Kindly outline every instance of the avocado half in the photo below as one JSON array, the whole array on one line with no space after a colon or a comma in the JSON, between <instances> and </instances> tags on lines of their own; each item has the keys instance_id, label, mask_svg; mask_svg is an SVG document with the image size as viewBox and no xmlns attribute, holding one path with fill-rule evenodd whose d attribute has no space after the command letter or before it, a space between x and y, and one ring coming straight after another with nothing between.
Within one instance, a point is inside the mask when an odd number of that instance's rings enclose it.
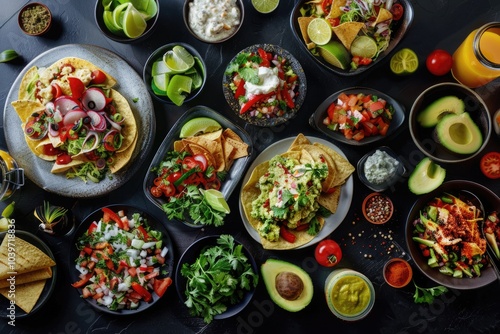
<instances>
[{"instance_id":1,"label":"avocado half","mask_svg":"<svg viewBox=\"0 0 500 334\"><path fill-rule=\"evenodd\" d=\"M421 126L426 127L431 127L436 126L441 119L446 115L453 114L460 114L464 113L465 109L465 105L463 101L457 97L452 95L442 97L436 100L426 107L423 111L418 114L417 119Z\"/></svg>"},{"instance_id":2,"label":"avocado half","mask_svg":"<svg viewBox=\"0 0 500 334\"><path fill-rule=\"evenodd\" d=\"M483 139L481 131L471 118L468 112L460 114L449 114L444 116L438 123L435 129L439 142L450 151L460 154L470 154L476 152L481 146L483 142Z\"/></svg>"},{"instance_id":3,"label":"avocado half","mask_svg":"<svg viewBox=\"0 0 500 334\"><path fill-rule=\"evenodd\" d=\"M274 303L280 307L290 312L296 312L305 308L312 300L314 290L312 281L308 273L296 265L285 261L269 258L261 266L261 273L267 290ZM283 277L298 279L302 282L302 290L295 299L288 299L282 296L278 290L277 285L283 286L284 281L277 282ZM297 286L296 281L290 285Z\"/></svg>"},{"instance_id":4,"label":"avocado half","mask_svg":"<svg viewBox=\"0 0 500 334\"><path fill-rule=\"evenodd\" d=\"M411 174L408 180L408 186L411 192L417 195L428 193L434 190L440 186L443 182L445 178L446 174L446 170L437 164L432 161L429 157L424 157L417 165Z\"/></svg>"}]
</instances>

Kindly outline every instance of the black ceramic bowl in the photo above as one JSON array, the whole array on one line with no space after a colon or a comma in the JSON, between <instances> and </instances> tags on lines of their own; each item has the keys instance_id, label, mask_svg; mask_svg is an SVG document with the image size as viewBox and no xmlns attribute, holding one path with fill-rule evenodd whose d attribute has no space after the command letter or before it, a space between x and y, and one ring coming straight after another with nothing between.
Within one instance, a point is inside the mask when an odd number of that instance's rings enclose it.
<instances>
[{"instance_id":1,"label":"black ceramic bowl","mask_svg":"<svg viewBox=\"0 0 500 334\"><path fill-rule=\"evenodd\" d=\"M187 299L185 294L187 282L187 278L181 274L182 266L185 264L193 264L203 251L206 249L217 245L218 235L209 236L203 237L197 240L190 246L189 246L181 256L177 265L175 276L175 284L180 300L184 303ZM228 307L226 311L220 314L214 316L214 319L225 319L236 315L242 311L250 302L255 292L255 288L252 288L244 294L242 299L239 303L232 305L225 305ZM248 262L252 267L254 273L258 275L259 271L255 260L249 251L243 246L242 253L248 258ZM242 244L235 239L235 245Z\"/></svg>"},{"instance_id":2,"label":"black ceramic bowl","mask_svg":"<svg viewBox=\"0 0 500 334\"><path fill-rule=\"evenodd\" d=\"M480 96L474 91L462 85L455 83L448 82L434 85L426 89L417 97L412 106L409 116L409 128L411 136L416 146L426 155L436 161L447 163L456 163L468 160L479 154L486 146L492 132L491 117L487 106ZM482 135L482 145L476 152L468 154L460 154L452 152L447 149L437 141L434 127L428 128L422 127L417 120L419 113L431 103L444 96L455 96L463 100L465 107L465 112L469 113L472 120L478 127Z\"/></svg>"},{"instance_id":3,"label":"black ceramic bowl","mask_svg":"<svg viewBox=\"0 0 500 334\"><path fill-rule=\"evenodd\" d=\"M314 55L308 48L302 36L298 20L301 15L300 10L310 0L299 0L296 4L291 13L290 20L290 24L293 34L302 48L312 59L325 68L337 74L344 76L351 76L359 74L371 68L381 62L382 59L392 52L403 38L406 32L412 24L414 15L412 4L410 0L401 0L397 1L403 6L404 13L400 20L393 22L392 35L388 48L378 56L378 58L370 64L366 66L359 66L356 70L344 69L334 66L324 60L322 57Z\"/></svg>"},{"instance_id":4,"label":"black ceramic bowl","mask_svg":"<svg viewBox=\"0 0 500 334\"><path fill-rule=\"evenodd\" d=\"M495 281L497 277L492 267L488 266L481 269L481 276L472 278L456 278L443 274L436 268L430 267L427 263L427 259L422 254L419 244L412 239L414 228L413 222L419 217L420 212L430 200L445 193L449 193L458 197L464 197L474 202L476 196L480 203L474 205L482 206L486 213L493 210L500 211L500 198L487 188L479 184L470 181L460 180L454 180L443 183L440 187L433 191L420 197L414 204L409 213L406 224L406 241L409 252L417 268L426 276L438 284L451 288L465 290L479 288L487 285Z\"/></svg>"},{"instance_id":5,"label":"black ceramic bowl","mask_svg":"<svg viewBox=\"0 0 500 334\"><path fill-rule=\"evenodd\" d=\"M156 94L152 88L152 67L154 62L163 58L163 55L177 45L184 47L195 59L194 67L202 76L202 83L200 87L195 89L184 99L183 104L193 100L198 96L203 89L207 78L207 69L204 60L196 49L190 45L182 42L175 43L170 43L160 47L153 52L146 61L143 71L143 80L148 90L153 97L164 103L173 104L173 102L166 96Z\"/></svg>"},{"instance_id":6,"label":"black ceramic bowl","mask_svg":"<svg viewBox=\"0 0 500 334\"><path fill-rule=\"evenodd\" d=\"M381 146L369 152L360 159L357 164L357 171L359 179L364 183L367 187L376 192L381 192L395 186L399 182L403 182L407 174L406 168L403 162L393 150L386 146ZM368 180L364 171L365 165L368 158L374 154L378 150L384 152L388 155L399 162L393 174L390 175L387 180L381 183L373 183Z\"/></svg>"},{"instance_id":7,"label":"black ceramic bowl","mask_svg":"<svg viewBox=\"0 0 500 334\"><path fill-rule=\"evenodd\" d=\"M405 110L403 105L388 95L372 88L360 87L351 87L335 92L324 100L316 109L309 119L309 124L314 128L329 137L339 142L351 145L360 146L375 143L383 140L389 137L397 131L400 126L404 123L405 117ZM337 100L341 93L350 94L357 94L362 93L365 95L375 95L385 100L390 105L394 106L394 113L388 130L385 136L378 135L366 137L358 141L353 139L348 139L339 131L330 130L323 122L327 114L328 107Z\"/></svg>"},{"instance_id":8,"label":"black ceramic bowl","mask_svg":"<svg viewBox=\"0 0 500 334\"><path fill-rule=\"evenodd\" d=\"M97 0L95 7L95 20L98 27L104 36L114 41L122 43L131 43L135 42L142 41L152 34L155 28L160 12L160 7L159 0L153 0L156 4L157 10L156 15L146 21L147 25L146 29L143 34L138 37L134 38L129 38L123 33L114 33L109 30L106 25L103 18L104 11L103 0Z\"/></svg>"},{"instance_id":9,"label":"black ceramic bowl","mask_svg":"<svg viewBox=\"0 0 500 334\"><path fill-rule=\"evenodd\" d=\"M201 41L207 43L221 43L226 41L230 39L237 34L243 24L245 13L244 4L242 0L236 0L236 5L239 11L240 17L238 26L232 28L231 34L220 37L215 36L211 38L202 35L198 33L191 27L189 18L190 14L190 9L191 5L189 5L195 1L191 0L185 0L183 8L183 16L184 22L188 31L192 34L192 36Z\"/></svg>"}]
</instances>

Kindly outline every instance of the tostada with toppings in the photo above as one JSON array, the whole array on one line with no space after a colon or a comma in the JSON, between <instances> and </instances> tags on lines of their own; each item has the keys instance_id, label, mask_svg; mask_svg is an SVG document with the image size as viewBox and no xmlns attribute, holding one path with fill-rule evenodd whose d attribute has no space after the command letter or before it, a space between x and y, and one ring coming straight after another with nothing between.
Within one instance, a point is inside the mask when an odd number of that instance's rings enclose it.
<instances>
[{"instance_id":1,"label":"tostada with toppings","mask_svg":"<svg viewBox=\"0 0 500 334\"><path fill-rule=\"evenodd\" d=\"M137 125L132 111L126 98L113 88L117 83L113 77L90 62L76 57L67 57L57 61L51 65L43 68L35 66L29 69L21 80L17 101L11 102L19 117L27 145L36 156L47 161L54 161L51 173L64 173L69 178L78 177L85 181L100 182L108 172L115 173L124 167L132 156L137 140Z\"/></svg>"}]
</instances>

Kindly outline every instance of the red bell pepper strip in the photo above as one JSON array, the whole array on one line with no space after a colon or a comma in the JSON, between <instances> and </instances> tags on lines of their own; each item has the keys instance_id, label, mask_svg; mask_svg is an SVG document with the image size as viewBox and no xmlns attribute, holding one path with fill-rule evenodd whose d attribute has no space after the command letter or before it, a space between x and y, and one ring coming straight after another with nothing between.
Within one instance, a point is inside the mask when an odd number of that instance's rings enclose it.
<instances>
[{"instance_id":1,"label":"red bell pepper strip","mask_svg":"<svg viewBox=\"0 0 500 334\"><path fill-rule=\"evenodd\" d=\"M93 272L90 272L88 273L78 281L72 284L72 286L76 288L80 288L84 286L90 279L94 274Z\"/></svg>"},{"instance_id":2,"label":"red bell pepper strip","mask_svg":"<svg viewBox=\"0 0 500 334\"><path fill-rule=\"evenodd\" d=\"M110 219L116 223L119 228L123 229L128 230L128 225L127 228L119 216L112 210L106 207L105 206L102 210L104 214L103 219L105 221L109 221L109 219Z\"/></svg>"},{"instance_id":3,"label":"red bell pepper strip","mask_svg":"<svg viewBox=\"0 0 500 334\"><path fill-rule=\"evenodd\" d=\"M292 233L283 225L281 225L280 228L280 236L288 242L293 243L295 242L296 238L296 236Z\"/></svg>"},{"instance_id":4,"label":"red bell pepper strip","mask_svg":"<svg viewBox=\"0 0 500 334\"><path fill-rule=\"evenodd\" d=\"M132 282L131 286L133 290L139 294L143 298L145 302L149 302L152 300L152 296L150 292L145 288L143 286L136 282Z\"/></svg>"},{"instance_id":5,"label":"red bell pepper strip","mask_svg":"<svg viewBox=\"0 0 500 334\"><path fill-rule=\"evenodd\" d=\"M289 108L293 109L295 106L295 104L289 92L287 83L285 82L282 90L282 94L286 103Z\"/></svg>"},{"instance_id":6,"label":"red bell pepper strip","mask_svg":"<svg viewBox=\"0 0 500 334\"><path fill-rule=\"evenodd\" d=\"M266 51L261 48L258 48L258 53L262 60L260 64L259 65L263 67L269 67L270 65L270 60Z\"/></svg>"},{"instance_id":7,"label":"red bell pepper strip","mask_svg":"<svg viewBox=\"0 0 500 334\"><path fill-rule=\"evenodd\" d=\"M272 93L266 94L255 95L242 105L240 110L240 114L244 114L246 112L254 105L258 102L267 98L273 95L274 93L273 91Z\"/></svg>"},{"instance_id":8,"label":"red bell pepper strip","mask_svg":"<svg viewBox=\"0 0 500 334\"><path fill-rule=\"evenodd\" d=\"M235 93L234 98L237 99L241 96L244 96L246 91L244 86L245 84L245 80L241 79L238 84Z\"/></svg>"},{"instance_id":9,"label":"red bell pepper strip","mask_svg":"<svg viewBox=\"0 0 500 334\"><path fill-rule=\"evenodd\" d=\"M163 296L167 289L172 283L172 279L169 277L162 279L155 279L153 286L153 288L155 292L160 298Z\"/></svg>"}]
</instances>

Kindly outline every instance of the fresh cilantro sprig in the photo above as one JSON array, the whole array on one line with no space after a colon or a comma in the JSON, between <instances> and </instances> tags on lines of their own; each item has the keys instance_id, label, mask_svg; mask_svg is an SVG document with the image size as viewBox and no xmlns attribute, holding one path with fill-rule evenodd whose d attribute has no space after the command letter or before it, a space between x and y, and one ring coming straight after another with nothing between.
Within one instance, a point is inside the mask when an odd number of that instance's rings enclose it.
<instances>
[{"instance_id":1,"label":"fresh cilantro sprig","mask_svg":"<svg viewBox=\"0 0 500 334\"><path fill-rule=\"evenodd\" d=\"M241 301L246 291L248 291L257 286L259 276L254 271L243 251L243 246L240 244L236 245L234 238L230 235L224 234L217 239L217 245L203 250L194 263L184 263L181 268L181 275L187 278L185 294L186 298L185 305L189 308L191 315L203 317L205 323L210 323L213 319L213 317L226 311L228 306L236 304Z\"/></svg>"},{"instance_id":2,"label":"fresh cilantro sprig","mask_svg":"<svg viewBox=\"0 0 500 334\"><path fill-rule=\"evenodd\" d=\"M441 285L429 288L424 288L419 286L413 281L414 285L416 289L414 295L413 294L414 302L417 303L423 303L432 304L434 300L434 298L438 296L447 292L449 290L445 287Z\"/></svg>"}]
</instances>

